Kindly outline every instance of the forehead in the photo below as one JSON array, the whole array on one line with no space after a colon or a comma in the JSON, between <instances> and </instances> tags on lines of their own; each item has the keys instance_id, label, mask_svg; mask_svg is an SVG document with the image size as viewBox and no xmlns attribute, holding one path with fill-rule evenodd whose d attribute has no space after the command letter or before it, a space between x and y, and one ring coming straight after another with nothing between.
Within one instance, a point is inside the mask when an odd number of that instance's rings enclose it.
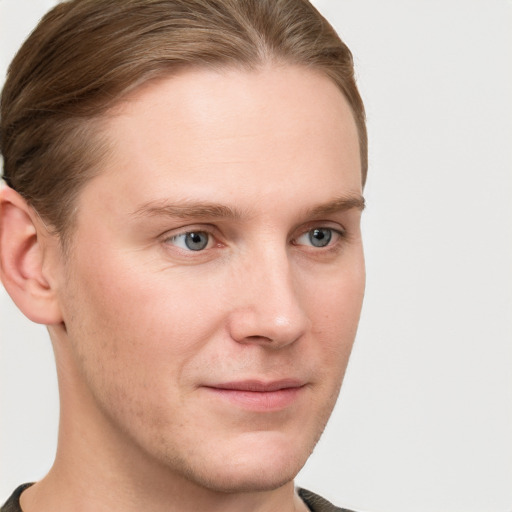
<instances>
[{"instance_id":1,"label":"forehead","mask_svg":"<svg viewBox=\"0 0 512 512\"><path fill-rule=\"evenodd\" d=\"M361 192L360 158L357 129L348 103L334 83L323 74L303 67L269 66L251 71L234 69L216 70L196 69L149 82L129 94L114 110L104 126L111 148L111 153L98 179L111 179L109 201L116 195L130 200L136 191L139 200L163 200L177 191L205 195L207 199L227 201L241 192L252 191L253 198L275 197L276 186L287 190L293 198L295 185L302 183L296 193L302 193L305 180L308 186L335 183L342 187L332 195L356 194Z\"/></svg>"}]
</instances>

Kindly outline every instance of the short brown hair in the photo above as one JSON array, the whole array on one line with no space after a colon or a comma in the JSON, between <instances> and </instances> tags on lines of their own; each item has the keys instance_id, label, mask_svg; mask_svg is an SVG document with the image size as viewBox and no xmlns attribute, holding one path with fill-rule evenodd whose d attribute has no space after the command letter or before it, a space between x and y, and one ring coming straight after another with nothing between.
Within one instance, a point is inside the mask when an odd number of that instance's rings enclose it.
<instances>
[{"instance_id":1,"label":"short brown hair","mask_svg":"<svg viewBox=\"0 0 512 512\"><path fill-rule=\"evenodd\" d=\"M364 107L356 86L351 52L329 24L307 0L73 0L60 3L44 17L21 48L10 65L1 100L0 145L4 160L4 180L28 201L45 221L64 237L72 219L74 202L83 184L95 173L107 148L100 136L101 116L119 101L121 95L152 78L171 73L185 66L213 67L234 66L253 68L270 61L296 64L319 70L332 79L344 94L352 110L359 133L363 185L367 174L367 138Z\"/></svg>"}]
</instances>

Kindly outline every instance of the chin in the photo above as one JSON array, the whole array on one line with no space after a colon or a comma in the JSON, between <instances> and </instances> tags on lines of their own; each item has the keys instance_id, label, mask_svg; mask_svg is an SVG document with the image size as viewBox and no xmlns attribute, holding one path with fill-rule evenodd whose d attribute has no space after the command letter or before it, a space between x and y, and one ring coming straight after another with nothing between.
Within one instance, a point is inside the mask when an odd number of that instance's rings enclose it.
<instances>
[{"instance_id":1,"label":"chin","mask_svg":"<svg viewBox=\"0 0 512 512\"><path fill-rule=\"evenodd\" d=\"M298 439L291 436L284 438L282 434L260 432L246 435L236 441L232 440L229 446L218 446L201 455L199 464L189 460L183 473L186 479L214 492L230 493L270 491L279 488L293 480L305 463L313 448L315 443L304 443L304 439Z\"/></svg>"},{"instance_id":2,"label":"chin","mask_svg":"<svg viewBox=\"0 0 512 512\"><path fill-rule=\"evenodd\" d=\"M196 482L198 482L204 487L212 491L224 493L238 493L271 491L279 488L293 480L304 463L298 464L293 461L288 461L283 464L272 461L261 464L256 464L242 465L232 461L227 461L219 471L211 471L199 478L195 475Z\"/></svg>"}]
</instances>

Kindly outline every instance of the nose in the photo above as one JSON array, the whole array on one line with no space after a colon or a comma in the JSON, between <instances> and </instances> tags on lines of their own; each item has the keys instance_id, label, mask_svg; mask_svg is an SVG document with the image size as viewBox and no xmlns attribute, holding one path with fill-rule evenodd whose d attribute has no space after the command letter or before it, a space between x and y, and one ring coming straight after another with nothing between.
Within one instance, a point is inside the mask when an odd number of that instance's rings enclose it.
<instances>
[{"instance_id":1,"label":"nose","mask_svg":"<svg viewBox=\"0 0 512 512\"><path fill-rule=\"evenodd\" d=\"M253 256L243 267L241 278L236 280L237 285L234 291L235 298L229 319L228 326L232 338L239 343L246 344L260 344L276 349L286 346L301 338L310 326L310 320L303 306L299 280L295 279L285 250L279 251L268 250Z\"/></svg>"}]
</instances>

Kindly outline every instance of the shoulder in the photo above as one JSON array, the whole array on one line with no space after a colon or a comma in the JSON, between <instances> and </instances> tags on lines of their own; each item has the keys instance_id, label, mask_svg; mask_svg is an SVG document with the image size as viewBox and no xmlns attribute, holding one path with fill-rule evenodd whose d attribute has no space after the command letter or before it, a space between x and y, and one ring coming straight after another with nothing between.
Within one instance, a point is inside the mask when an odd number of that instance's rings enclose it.
<instances>
[{"instance_id":1,"label":"shoulder","mask_svg":"<svg viewBox=\"0 0 512 512\"><path fill-rule=\"evenodd\" d=\"M298 487L297 491L299 495L304 502L312 512L353 512L347 509L337 507L324 498L312 492Z\"/></svg>"},{"instance_id":2,"label":"shoulder","mask_svg":"<svg viewBox=\"0 0 512 512\"><path fill-rule=\"evenodd\" d=\"M13 493L3 506L0 507L0 512L22 512L19 502L20 497L23 491L32 485L32 483L28 483L19 486Z\"/></svg>"},{"instance_id":3,"label":"shoulder","mask_svg":"<svg viewBox=\"0 0 512 512\"><path fill-rule=\"evenodd\" d=\"M353 512L346 509L337 507L324 498L306 489L298 488L297 491L300 497L312 512ZM22 492L33 483L28 483L20 486L16 489L4 505L0 508L0 512L22 512L19 502L20 497Z\"/></svg>"}]
</instances>

